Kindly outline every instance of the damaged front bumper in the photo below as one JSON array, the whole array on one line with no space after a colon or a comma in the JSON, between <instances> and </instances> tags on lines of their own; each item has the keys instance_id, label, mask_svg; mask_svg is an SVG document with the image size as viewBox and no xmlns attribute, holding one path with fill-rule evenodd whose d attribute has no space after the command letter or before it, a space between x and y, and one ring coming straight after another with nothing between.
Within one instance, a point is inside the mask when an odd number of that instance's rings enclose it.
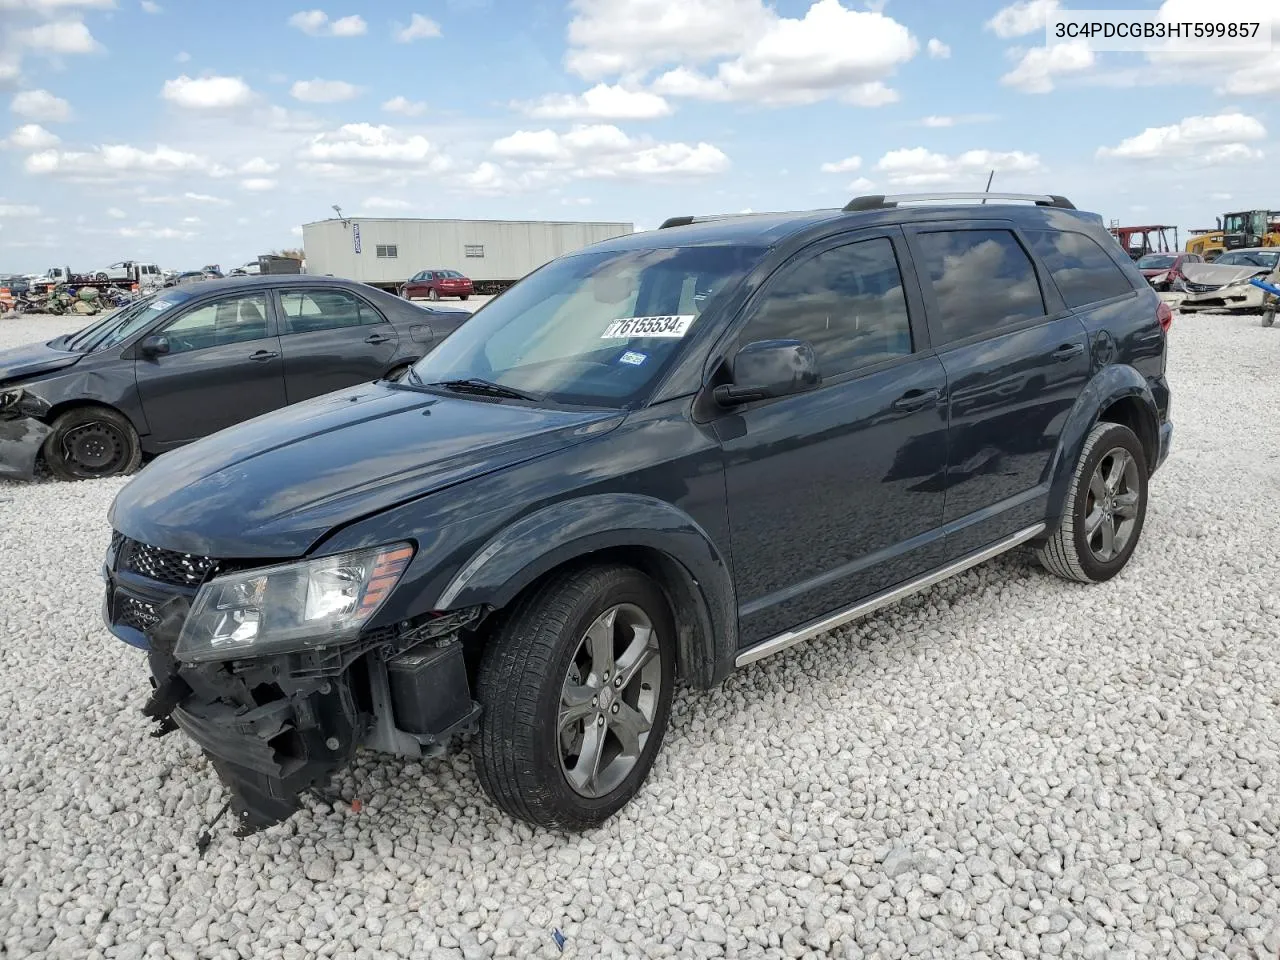
<instances>
[{"instance_id":1,"label":"damaged front bumper","mask_svg":"<svg viewBox=\"0 0 1280 960\"><path fill-rule=\"evenodd\" d=\"M142 712L156 724L153 737L181 730L202 748L230 793L230 806L238 821L237 836L246 836L287 819L299 809L303 793L320 789L364 747L406 758L442 753L452 736L473 730L480 710L471 698L459 632L480 618L479 608L434 616L406 627L379 630L343 646L259 658L193 663L181 663L172 655L197 590L149 590L128 571L116 570L113 554L103 570L107 590L103 614L113 635L147 650L153 690Z\"/></svg>"},{"instance_id":2,"label":"damaged front bumper","mask_svg":"<svg viewBox=\"0 0 1280 960\"><path fill-rule=\"evenodd\" d=\"M48 402L19 388L0 389L0 478L24 480L33 480L38 457L51 428L39 418L45 416L51 408Z\"/></svg>"},{"instance_id":3,"label":"damaged front bumper","mask_svg":"<svg viewBox=\"0 0 1280 960\"><path fill-rule=\"evenodd\" d=\"M1192 285L1188 285L1188 293L1178 306L1181 311L1188 312L1200 310L1219 309L1242 311L1260 311L1263 307L1265 295L1261 290L1246 282L1203 291L1196 292Z\"/></svg>"}]
</instances>

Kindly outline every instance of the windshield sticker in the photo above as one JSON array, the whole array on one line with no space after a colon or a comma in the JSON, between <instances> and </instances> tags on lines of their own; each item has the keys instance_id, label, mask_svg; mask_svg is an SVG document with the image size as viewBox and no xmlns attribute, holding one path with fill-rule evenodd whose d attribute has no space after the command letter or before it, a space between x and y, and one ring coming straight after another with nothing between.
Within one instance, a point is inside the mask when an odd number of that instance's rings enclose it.
<instances>
[{"instance_id":1,"label":"windshield sticker","mask_svg":"<svg viewBox=\"0 0 1280 960\"><path fill-rule=\"evenodd\" d=\"M647 358L647 354L631 351L627 351L619 358L618 362L625 364L638 366L643 364Z\"/></svg>"},{"instance_id":2,"label":"windshield sticker","mask_svg":"<svg viewBox=\"0 0 1280 960\"><path fill-rule=\"evenodd\" d=\"M695 319L695 315L671 315L667 316L634 317L617 320L611 323L602 335L600 339L622 339L642 337L669 338L681 338L686 335Z\"/></svg>"},{"instance_id":3,"label":"windshield sticker","mask_svg":"<svg viewBox=\"0 0 1280 960\"><path fill-rule=\"evenodd\" d=\"M152 302L147 309L156 310L164 310L174 305L173 302L162 300L158 300Z\"/></svg>"}]
</instances>

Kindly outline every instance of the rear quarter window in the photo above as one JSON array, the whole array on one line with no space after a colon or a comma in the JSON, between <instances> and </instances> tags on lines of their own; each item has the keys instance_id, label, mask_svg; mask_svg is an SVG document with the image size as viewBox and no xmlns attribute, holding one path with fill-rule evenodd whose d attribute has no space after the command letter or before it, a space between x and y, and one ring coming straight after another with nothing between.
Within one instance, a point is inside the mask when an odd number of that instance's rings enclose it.
<instances>
[{"instance_id":1,"label":"rear quarter window","mask_svg":"<svg viewBox=\"0 0 1280 960\"><path fill-rule=\"evenodd\" d=\"M1045 231L1025 231L1032 249L1048 269L1067 306L1074 308L1121 296L1132 292L1134 288L1126 275L1099 244L1087 235L1072 231Z\"/></svg>"},{"instance_id":2,"label":"rear quarter window","mask_svg":"<svg viewBox=\"0 0 1280 960\"><path fill-rule=\"evenodd\" d=\"M962 340L1045 316L1044 301L1032 261L1011 231L999 229L979 229L930 232L917 235L921 256L920 278L931 287L936 306L937 338L942 343Z\"/></svg>"}]
</instances>

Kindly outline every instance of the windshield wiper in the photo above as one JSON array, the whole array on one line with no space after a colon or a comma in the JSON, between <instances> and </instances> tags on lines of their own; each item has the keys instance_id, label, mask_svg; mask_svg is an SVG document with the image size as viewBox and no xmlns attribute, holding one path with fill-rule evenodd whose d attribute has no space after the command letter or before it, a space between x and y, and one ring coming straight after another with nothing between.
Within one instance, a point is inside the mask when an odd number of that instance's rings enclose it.
<instances>
[{"instance_id":1,"label":"windshield wiper","mask_svg":"<svg viewBox=\"0 0 1280 960\"><path fill-rule=\"evenodd\" d=\"M479 378L466 378L435 382L429 385L445 388L455 392L473 394L500 398L533 401L539 400L536 396L501 384Z\"/></svg>"}]
</instances>

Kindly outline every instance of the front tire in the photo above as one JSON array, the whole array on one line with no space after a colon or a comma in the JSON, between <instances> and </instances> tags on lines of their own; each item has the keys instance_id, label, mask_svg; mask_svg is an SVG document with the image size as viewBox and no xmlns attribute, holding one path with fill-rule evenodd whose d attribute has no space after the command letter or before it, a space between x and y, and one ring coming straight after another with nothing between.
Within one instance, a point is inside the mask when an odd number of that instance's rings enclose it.
<instances>
[{"instance_id":1,"label":"front tire","mask_svg":"<svg viewBox=\"0 0 1280 960\"><path fill-rule=\"evenodd\" d=\"M43 447L45 460L54 476L63 480L95 479L132 473L138 469L142 456L138 435L126 417L114 410L98 407L82 407L65 412L56 419Z\"/></svg>"},{"instance_id":2,"label":"front tire","mask_svg":"<svg viewBox=\"0 0 1280 960\"><path fill-rule=\"evenodd\" d=\"M427 298L431 301L439 301L439 296L438 291L433 287L428 290Z\"/></svg>"},{"instance_id":3,"label":"front tire","mask_svg":"<svg viewBox=\"0 0 1280 960\"><path fill-rule=\"evenodd\" d=\"M489 798L507 814L538 826L579 830L600 824L629 802L640 790L661 745L669 717L675 678L675 625L664 595L653 581L633 568L612 564L561 574L518 602L491 637L481 660L477 688L483 708L475 758L478 779Z\"/></svg>"},{"instance_id":4,"label":"front tire","mask_svg":"<svg viewBox=\"0 0 1280 960\"><path fill-rule=\"evenodd\" d=\"M1100 583L1112 578L1124 568L1137 545L1144 525L1147 502L1149 470L1141 442L1127 426L1102 421L1094 426L1087 438L1071 483L1058 528L1038 553L1044 568L1065 579L1083 583Z\"/></svg>"}]
</instances>

